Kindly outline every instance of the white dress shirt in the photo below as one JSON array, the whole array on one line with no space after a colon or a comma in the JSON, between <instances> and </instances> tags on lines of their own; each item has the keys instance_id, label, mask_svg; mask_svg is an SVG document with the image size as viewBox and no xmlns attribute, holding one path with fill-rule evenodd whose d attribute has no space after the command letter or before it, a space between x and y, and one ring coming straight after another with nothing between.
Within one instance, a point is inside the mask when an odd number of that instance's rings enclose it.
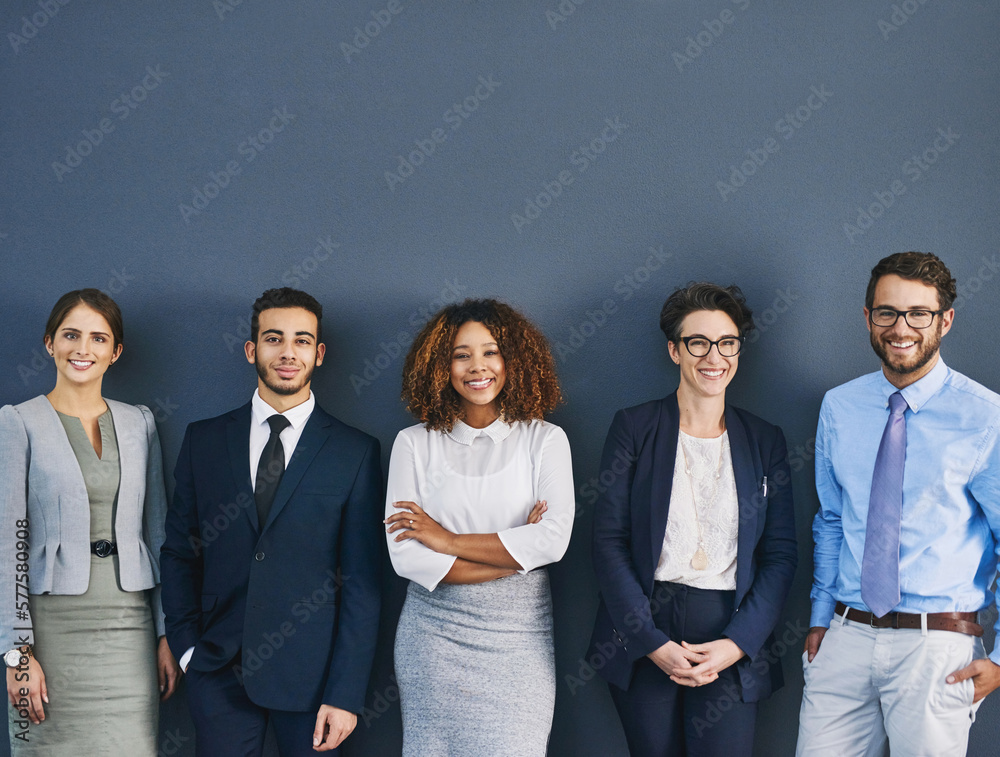
<instances>
[{"instance_id":1,"label":"white dress shirt","mask_svg":"<svg viewBox=\"0 0 1000 757\"><path fill-rule=\"evenodd\" d=\"M522 567L522 574L561 559L568 546L574 520L575 502L570 449L564 430L544 421L520 422L509 425L499 419L484 429L475 429L458 420L450 433L428 430L423 424L400 430L393 445L388 474L386 517L400 511L392 505L398 501L413 501L446 529L457 534L497 533L506 550ZM390 556L396 573L433 591L454 564L455 556L435 552L414 539L394 542L397 531L387 535ZM540 523L527 525L527 519L537 500L546 500L548 508Z\"/></svg>"},{"instance_id":2,"label":"white dress shirt","mask_svg":"<svg viewBox=\"0 0 1000 757\"><path fill-rule=\"evenodd\" d=\"M256 473L260 458L271 432L268 420L272 415L278 414L276 410L265 402L261 397L258 389L254 392L251 402L251 415L249 453L250 479L251 483L256 482ZM284 452L286 470L305 426L316 404L314 395L311 391L307 400L283 413L290 423L279 435ZM177 663L185 673L194 650L193 646L186 650Z\"/></svg>"},{"instance_id":3,"label":"white dress shirt","mask_svg":"<svg viewBox=\"0 0 1000 757\"><path fill-rule=\"evenodd\" d=\"M265 402L261 397L258 389L254 393L251 403L251 416L249 454L250 476L251 483L256 481L256 473L260 458L271 432L268 420L272 415L278 414L276 410ZM291 425L282 430L279 436L283 448L286 470L303 430L316 404L311 390L308 399L283 413Z\"/></svg>"}]
</instances>

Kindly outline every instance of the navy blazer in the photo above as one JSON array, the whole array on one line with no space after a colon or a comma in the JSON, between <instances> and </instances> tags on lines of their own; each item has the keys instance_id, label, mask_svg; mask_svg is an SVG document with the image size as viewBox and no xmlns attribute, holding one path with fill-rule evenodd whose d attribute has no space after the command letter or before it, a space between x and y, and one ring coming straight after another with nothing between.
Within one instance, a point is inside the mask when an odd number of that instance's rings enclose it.
<instances>
[{"instance_id":1,"label":"navy blazer","mask_svg":"<svg viewBox=\"0 0 1000 757\"><path fill-rule=\"evenodd\" d=\"M379 621L383 493L379 441L331 417L316 404L285 471L263 528L258 520L248 464L251 404L235 411L188 425L175 471L176 491L168 513L161 565L167 640L177 658L194 645L190 668L209 672L227 666L242 647L238 673L251 700L264 708L308 712L324 704L361 713L374 655Z\"/></svg>"},{"instance_id":2,"label":"navy blazer","mask_svg":"<svg viewBox=\"0 0 1000 757\"><path fill-rule=\"evenodd\" d=\"M667 523L679 429L679 413L676 392L662 399L619 411L612 422L602 456L602 485L606 486L597 502L594 522L593 563L602 597L587 659L607 680L624 690L629 687L636 662L671 639L653 624L654 608L671 599L654 593L654 576ZM782 430L743 410L727 405L725 412L738 499L739 517L734 612L722 635L733 640L747 655L737 663L744 701L759 701L783 684L780 662L773 653L773 632L782 611L797 564L797 554L790 472Z\"/></svg>"}]
</instances>

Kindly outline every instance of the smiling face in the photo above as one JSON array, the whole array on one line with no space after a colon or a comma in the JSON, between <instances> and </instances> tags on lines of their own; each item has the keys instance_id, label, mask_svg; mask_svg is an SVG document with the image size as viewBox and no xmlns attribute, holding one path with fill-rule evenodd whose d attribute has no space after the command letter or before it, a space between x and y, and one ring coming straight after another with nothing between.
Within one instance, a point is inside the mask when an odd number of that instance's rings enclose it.
<instances>
[{"instance_id":1,"label":"smiling face","mask_svg":"<svg viewBox=\"0 0 1000 757\"><path fill-rule=\"evenodd\" d=\"M472 426L479 428L485 427L499 416L499 409L496 401L505 384L505 363L494 337L482 323L469 320L457 330L452 354L450 374L451 383L460 398L462 420Z\"/></svg>"},{"instance_id":2,"label":"smiling face","mask_svg":"<svg viewBox=\"0 0 1000 757\"><path fill-rule=\"evenodd\" d=\"M51 337L45 336L45 346L54 359L57 372L57 388L63 381L78 387L95 381L100 382L109 365L115 361L122 352L122 344L115 347L111 328L104 316L85 304L79 304L68 312Z\"/></svg>"},{"instance_id":3,"label":"smiling face","mask_svg":"<svg viewBox=\"0 0 1000 757\"><path fill-rule=\"evenodd\" d=\"M713 346L705 357L693 357L682 342L668 341L668 348L671 358L680 368L680 381L678 392L680 397L724 397L726 388L737 371L739 356L725 358L719 354L717 346ZM680 337L699 336L715 341L726 337L739 337L739 331L735 323L725 312L717 310L700 310L689 313L683 320L680 331Z\"/></svg>"},{"instance_id":4,"label":"smiling face","mask_svg":"<svg viewBox=\"0 0 1000 757\"><path fill-rule=\"evenodd\" d=\"M865 320L870 333L870 340L872 347L883 363L883 373L894 386L901 388L913 383L928 373L938 361L941 338L949 331L954 317L954 310L950 309L935 317L930 326L924 329L913 329L901 315L892 327L881 327L871 324L869 308L864 308ZM891 273L879 279L874 290L873 309L890 308L900 311L921 310L937 311L940 306L939 296L936 288L916 280L904 279Z\"/></svg>"},{"instance_id":5,"label":"smiling face","mask_svg":"<svg viewBox=\"0 0 1000 757\"><path fill-rule=\"evenodd\" d=\"M256 368L259 377L258 386L261 396L270 406L281 412L306 401L309 397L311 377L315 367L322 364L326 345L317 344L316 336L318 323L315 315L304 308L292 307L288 308L273 308L262 311L259 316L259 331L256 343L248 341L245 346L246 357Z\"/></svg>"}]
</instances>

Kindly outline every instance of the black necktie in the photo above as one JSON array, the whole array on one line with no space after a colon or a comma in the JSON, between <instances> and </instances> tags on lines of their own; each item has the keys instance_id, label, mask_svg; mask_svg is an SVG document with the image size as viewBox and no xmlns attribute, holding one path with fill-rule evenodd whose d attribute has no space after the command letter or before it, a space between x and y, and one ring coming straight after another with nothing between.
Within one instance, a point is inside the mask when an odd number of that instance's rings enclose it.
<instances>
[{"instance_id":1,"label":"black necktie","mask_svg":"<svg viewBox=\"0 0 1000 757\"><path fill-rule=\"evenodd\" d=\"M260 458L256 473L254 492L258 517L259 526L262 530L285 469L285 461L284 450L279 436L281 432L291 424L287 418L280 414L274 414L267 419L271 432Z\"/></svg>"}]
</instances>

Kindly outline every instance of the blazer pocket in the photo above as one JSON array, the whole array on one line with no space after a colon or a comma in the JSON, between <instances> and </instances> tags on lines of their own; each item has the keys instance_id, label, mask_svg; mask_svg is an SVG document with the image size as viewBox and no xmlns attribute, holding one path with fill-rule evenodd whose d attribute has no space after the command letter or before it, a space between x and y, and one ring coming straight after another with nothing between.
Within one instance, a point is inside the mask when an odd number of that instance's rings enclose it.
<instances>
[{"instance_id":1,"label":"blazer pocket","mask_svg":"<svg viewBox=\"0 0 1000 757\"><path fill-rule=\"evenodd\" d=\"M339 500L346 499L351 490L340 487L318 488L313 487L300 489L296 492L296 496L309 497L322 497L333 498Z\"/></svg>"}]
</instances>

